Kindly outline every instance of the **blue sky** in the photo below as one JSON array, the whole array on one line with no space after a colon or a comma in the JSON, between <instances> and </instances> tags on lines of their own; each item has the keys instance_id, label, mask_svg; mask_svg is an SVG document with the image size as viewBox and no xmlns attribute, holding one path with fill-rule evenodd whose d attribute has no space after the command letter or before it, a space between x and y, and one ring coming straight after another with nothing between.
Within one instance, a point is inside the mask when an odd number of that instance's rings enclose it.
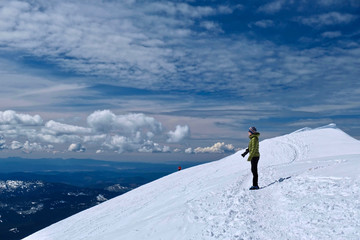
<instances>
[{"instance_id":1,"label":"blue sky","mask_svg":"<svg viewBox=\"0 0 360 240\"><path fill-rule=\"evenodd\" d=\"M18 153L51 155L55 153L69 156L136 153L175 153L232 152L239 148L246 147L248 126L256 126L265 138L288 133L304 127L319 127L333 122L352 136L360 138L359 118L360 114L360 2L356 0L337 0L209 1L54 1L1 1L0 9L0 130L2 154L7 155Z\"/></svg>"}]
</instances>

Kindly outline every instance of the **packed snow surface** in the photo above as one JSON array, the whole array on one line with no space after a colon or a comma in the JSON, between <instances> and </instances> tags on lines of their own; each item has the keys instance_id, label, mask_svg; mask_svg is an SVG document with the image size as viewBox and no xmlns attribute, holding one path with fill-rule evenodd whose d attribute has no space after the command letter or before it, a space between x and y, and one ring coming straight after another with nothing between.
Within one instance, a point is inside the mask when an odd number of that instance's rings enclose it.
<instances>
[{"instance_id":1,"label":"packed snow surface","mask_svg":"<svg viewBox=\"0 0 360 240\"><path fill-rule=\"evenodd\" d=\"M42 230L26 238L26 240L105 240L120 239L133 240L146 239L163 240L240 239L360 239L360 141L354 139L332 125L316 129L302 129L287 135L262 141L260 145L261 158L259 164L259 182L262 189L255 191L248 191L252 181L250 165L241 155L242 151L218 161L190 168L164 177L97 206L82 212Z\"/></svg>"}]
</instances>

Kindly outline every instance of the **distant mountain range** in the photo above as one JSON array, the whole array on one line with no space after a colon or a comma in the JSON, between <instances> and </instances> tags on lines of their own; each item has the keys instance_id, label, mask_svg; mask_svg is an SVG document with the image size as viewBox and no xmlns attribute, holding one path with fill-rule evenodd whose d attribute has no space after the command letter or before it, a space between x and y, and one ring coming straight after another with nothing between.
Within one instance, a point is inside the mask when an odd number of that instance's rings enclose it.
<instances>
[{"instance_id":1,"label":"distant mountain range","mask_svg":"<svg viewBox=\"0 0 360 240\"><path fill-rule=\"evenodd\" d=\"M83 188L59 183L51 183L39 181L1 180L0 181L0 239L19 239L33 232L65 218L123 193L131 189L129 188L124 188L119 192L100 189Z\"/></svg>"}]
</instances>

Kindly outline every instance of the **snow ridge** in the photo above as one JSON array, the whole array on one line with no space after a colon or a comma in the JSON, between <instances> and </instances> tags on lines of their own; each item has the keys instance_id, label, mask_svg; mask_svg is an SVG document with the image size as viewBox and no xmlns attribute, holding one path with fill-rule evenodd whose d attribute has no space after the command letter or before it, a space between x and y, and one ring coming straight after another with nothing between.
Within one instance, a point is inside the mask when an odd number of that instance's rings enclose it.
<instances>
[{"instance_id":1,"label":"snow ridge","mask_svg":"<svg viewBox=\"0 0 360 240\"><path fill-rule=\"evenodd\" d=\"M333 123L325 127L301 130L282 136L260 142L259 182L262 188L258 191L248 191L252 178L249 163L238 152L224 159L177 172L140 187L121 196L82 212L29 236L25 240L59 239L63 240L128 239L181 239L185 240L216 239L360 239L360 178L358 172L360 168L360 142L341 131Z\"/></svg>"},{"instance_id":2,"label":"snow ridge","mask_svg":"<svg viewBox=\"0 0 360 240\"><path fill-rule=\"evenodd\" d=\"M314 129L317 129L323 129L332 128L337 129L337 125L334 123L333 123L320 127ZM306 131L310 131L313 130L312 128L306 127L301 129L300 129L293 132L294 133L302 132Z\"/></svg>"}]
</instances>

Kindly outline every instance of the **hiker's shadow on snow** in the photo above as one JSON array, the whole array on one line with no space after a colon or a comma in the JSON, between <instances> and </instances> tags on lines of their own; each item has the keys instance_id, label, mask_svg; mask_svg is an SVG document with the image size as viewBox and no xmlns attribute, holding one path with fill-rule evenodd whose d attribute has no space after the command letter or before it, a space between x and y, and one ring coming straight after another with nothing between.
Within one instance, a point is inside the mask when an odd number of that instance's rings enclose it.
<instances>
[{"instance_id":1,"label":"hiker's shadow on snow","mask_svg":"<svg viewBox=\"0 0 360 240\"><path fill-rule=\"evenodd\" d=\"M279 179L274 181L274 182L271 183L266 186L265 186L261 188L266 188L276 183L279 183L280 181L280 183L286 180L291 178L291 176L284 178L279 178Z\"/></svg>"}]
</instances>

